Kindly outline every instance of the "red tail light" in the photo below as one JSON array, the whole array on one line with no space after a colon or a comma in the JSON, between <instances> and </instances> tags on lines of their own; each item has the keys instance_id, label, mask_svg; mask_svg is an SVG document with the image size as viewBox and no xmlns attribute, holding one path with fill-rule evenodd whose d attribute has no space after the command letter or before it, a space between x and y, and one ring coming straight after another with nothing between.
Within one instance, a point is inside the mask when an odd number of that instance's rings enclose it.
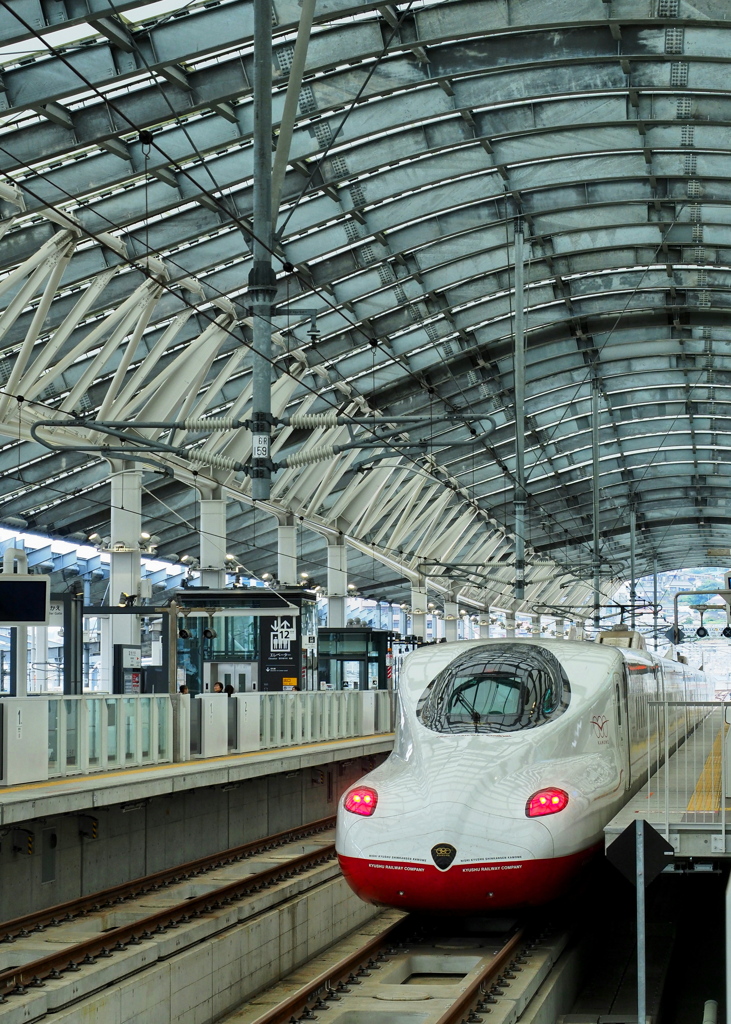
<instances>
[{"instance_id":1,"label":"red tail light","mask_svg":"<svg viewBox=\"0 0 731 1024\"><path fill-rule=\"evenodd\" d=\"M568 805L569 799L568 794L563 790L556 788L547 788L539 791L529 798L526 805L526 816L533 817L548 815L560 812Z\"/></svg>"},{"instance_id":2,"label":"red tail light","mask_svg":"<svg viewBox=\"0 0 731 1024\"><path fill-rule=\"evenodd\" d=\"M371 816L374 812L377 806L378 798L376 791L368 787L361 786L350 791L346 797L344 802L344 806L347 811L364 816Z\"/></svg>"}]
</instances>

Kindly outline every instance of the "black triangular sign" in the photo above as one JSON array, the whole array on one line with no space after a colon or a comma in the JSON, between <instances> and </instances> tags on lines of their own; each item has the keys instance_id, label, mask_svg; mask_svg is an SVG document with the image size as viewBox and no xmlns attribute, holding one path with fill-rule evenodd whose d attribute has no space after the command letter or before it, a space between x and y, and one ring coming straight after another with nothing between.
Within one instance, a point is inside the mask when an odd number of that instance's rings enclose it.
<instances>
[{"instance_id":1,"label":"black triangular sign","mask_svg":"<svg viewBox=\"0 0 731 1024\"><path fill-rule=\"evenodd\" d=\"M638 819L630 824L606 850L606 857L632 884L636 884L636 829L643 828L643 843L645 886L649 885L671 861L675 850L660 834L660 833L643 819Z\"/></svg>"}]
</instances>

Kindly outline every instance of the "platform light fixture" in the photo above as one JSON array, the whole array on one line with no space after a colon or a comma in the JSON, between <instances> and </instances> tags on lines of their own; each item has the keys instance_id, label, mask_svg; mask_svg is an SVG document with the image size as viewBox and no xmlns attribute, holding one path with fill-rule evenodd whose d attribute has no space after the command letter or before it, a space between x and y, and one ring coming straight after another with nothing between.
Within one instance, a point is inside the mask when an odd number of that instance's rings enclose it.
<instances>
[{"instance_id":1,"label":"platform light fixture","mask_svg":"<svg viewBox=\"0 0 731 1024\"><path fill-rule=\"evenodd\" d=\"M2 517L2 524L8 526L20 529L22 530L27 528L29 524L25 518L19 516L9 515Z\"/></svg>"}]
</instances>

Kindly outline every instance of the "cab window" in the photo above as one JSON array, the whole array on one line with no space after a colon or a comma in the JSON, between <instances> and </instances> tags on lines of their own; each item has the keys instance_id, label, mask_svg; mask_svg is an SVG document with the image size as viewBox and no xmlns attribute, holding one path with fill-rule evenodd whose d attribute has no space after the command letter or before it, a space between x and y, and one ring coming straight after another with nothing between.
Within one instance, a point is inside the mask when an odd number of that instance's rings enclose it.
<instances>
[{"instance_id":1,"label":"cab window","mask_svg":"<svg viewBox=\"0 0 731 1024\"><path fill-rule=\"evenodd\" d=\"M453 661L433 680L417 706L417 715L425 726L437 732L465 732L488 733L513 731L536 727L554 719L565 712L570 698L570 687L565 671L554 655L547 649L532 645L492 644L473 648Z\"/></svg>"}]
</instances>

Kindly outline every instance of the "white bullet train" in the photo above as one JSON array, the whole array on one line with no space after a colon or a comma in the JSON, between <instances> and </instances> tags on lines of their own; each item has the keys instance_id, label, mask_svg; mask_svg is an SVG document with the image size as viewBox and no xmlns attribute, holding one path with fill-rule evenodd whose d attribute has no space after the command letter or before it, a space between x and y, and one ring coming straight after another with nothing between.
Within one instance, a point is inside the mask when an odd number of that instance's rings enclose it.
<instances>
[{"instance_id":1,"label":"white bullet train","mask_svg":"<svg viewBox=\"0 0 731 1024\"><path fill-rule=\"evenodd\" d=\"M648 700L700 701L714 698L706 678L682 663L649 655L639 634L619 631L600 635L598 643L540 639L467 641L422 647L405 658L399 686L399 712L394 750L387 760L343 795L338 810L336 846L343 874L351 887L364 901L409 910L476 912L544 903L558 896L585 862L603 845L603 827L647 778L648 730L664 727L664 717L649 713ZM671 750L694 725L682 707L667 725ZM664 750L664 736L652 736L653 749Z\"/></svg>"}]
</instances>

